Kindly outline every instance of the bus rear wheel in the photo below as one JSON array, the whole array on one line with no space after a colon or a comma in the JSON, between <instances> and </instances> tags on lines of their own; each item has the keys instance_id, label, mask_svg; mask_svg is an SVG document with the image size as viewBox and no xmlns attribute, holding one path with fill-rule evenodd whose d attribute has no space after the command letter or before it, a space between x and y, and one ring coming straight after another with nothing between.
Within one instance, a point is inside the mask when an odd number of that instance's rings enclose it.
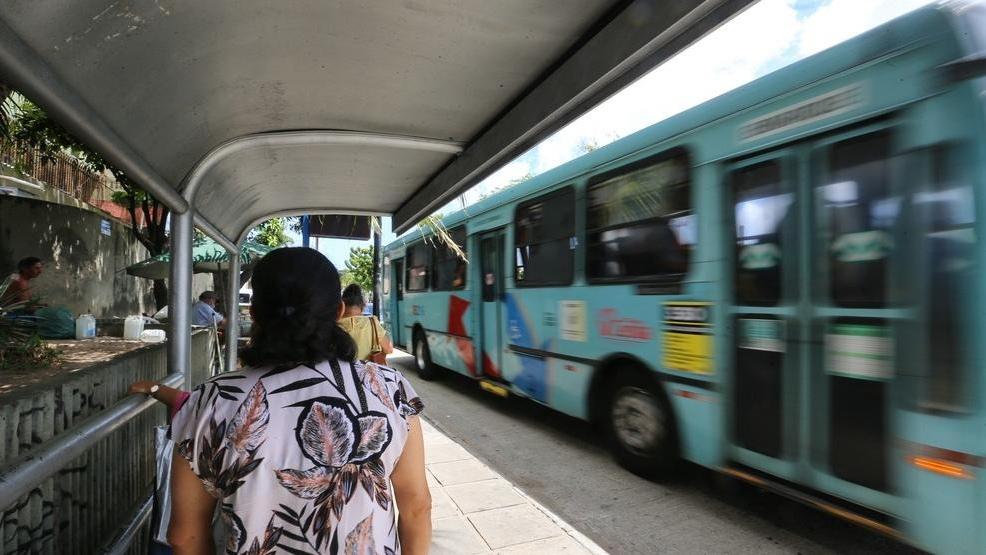
<instances>
[{"instance_id":1,"label":"bus rear wheel","mask_svg":"<svg viewBox=\"0 0 986 555\"><path fill-rule=\"evenodd\" d=\"M418 375L423 379L428 380L435 380L438 376L438 369L432 362L430 354L430 350L424 332L419 330L414 333L412 349Z\"/></svg>"},{"instance_id":2,"label":"bus rear wheel","mask_svg":"<svg viewBox=\"0 0 986 555\"><path fill-rule=\"evenodd\" d=\"M620 464L635 474L652 479L669 478L673 473L678 463L677 437L671 408L663 393L648 377L635 372L621 374L610 387L606 421L610 443L615 457Z\"/></svg>"}]
</instances>

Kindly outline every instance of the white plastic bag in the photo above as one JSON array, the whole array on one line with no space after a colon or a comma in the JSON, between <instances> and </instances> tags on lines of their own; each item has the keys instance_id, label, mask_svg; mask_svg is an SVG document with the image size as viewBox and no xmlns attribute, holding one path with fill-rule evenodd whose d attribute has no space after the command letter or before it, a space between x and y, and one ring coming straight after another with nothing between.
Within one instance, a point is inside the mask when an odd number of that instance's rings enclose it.
<instances>
[{"instance_id":1,"label":"white plastic bag","mask_svg":"<svg viewBox=\"0 0 986 555\"><path fill-rule=\"evenodd\" d=\"M155 430L156 478L154 496L154 507L151 526L152 540L167 546L167 535L171 512L171 466L174 443L168 438L170 426L157 426Z\"/></svg>"}]
</instances>

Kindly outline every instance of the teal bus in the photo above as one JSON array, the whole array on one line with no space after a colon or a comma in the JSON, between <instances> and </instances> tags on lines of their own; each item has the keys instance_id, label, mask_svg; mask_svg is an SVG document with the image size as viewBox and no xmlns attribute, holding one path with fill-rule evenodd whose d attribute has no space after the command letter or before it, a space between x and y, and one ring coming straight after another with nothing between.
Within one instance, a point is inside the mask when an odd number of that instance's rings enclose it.
<instances>
[{"instance_id":1,"label":"teal bus","mask_svg":"<svg viewBox=\"0 0 986 555\"><path fill-rule=\"evenodd\" d=\"M436 237L423 233L399 239L384 250L382 315L396 343L409 348L424 379L447 369L474 378L489 392L522 396L569 415L600 424L610 439L617 460L635 472L658 477L681 459L726 473L935 552L986 553L986 399L986 280L981 277L986 198L986 9L980 3L950 3L923 8L444 217L447 234L466 254L465 260Z\"/></svg>"}]
</instances>

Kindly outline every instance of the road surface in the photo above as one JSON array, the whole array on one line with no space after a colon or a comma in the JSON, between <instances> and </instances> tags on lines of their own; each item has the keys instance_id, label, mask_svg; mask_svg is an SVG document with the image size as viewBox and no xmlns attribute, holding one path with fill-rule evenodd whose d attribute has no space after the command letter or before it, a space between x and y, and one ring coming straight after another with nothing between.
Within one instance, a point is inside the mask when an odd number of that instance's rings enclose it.
<instances>
[{"instance_id":1,"label":"road surface","mask_svg":"<svg viewBox=\"0 0 986 555\"><path fill-rule=\"evenodd\" d=\"M411 356L398 352L389 361L407 375L426 405L425 414L429 421L509 480L611 553L918 553L901 544L783 498L730 482L707 470L690 465L675 482L662 484L644 480L620 468L611 458L592 426L519 398L502 399L481 391L473 380L448 372L437 382L426 382L417 377Z\"/></svg>"}]
</instances>

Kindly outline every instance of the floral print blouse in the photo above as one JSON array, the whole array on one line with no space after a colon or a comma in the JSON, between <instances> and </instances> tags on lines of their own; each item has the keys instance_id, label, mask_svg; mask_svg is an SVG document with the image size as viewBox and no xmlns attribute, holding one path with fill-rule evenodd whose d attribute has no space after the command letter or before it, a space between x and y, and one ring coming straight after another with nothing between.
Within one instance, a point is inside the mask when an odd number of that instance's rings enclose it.
<instances>
[{"instance_id":1,"label":"floral print blouse","mask_svg":"<svg viewBox=\"0 0 986 555\"><path fill-rule=\"evenodd\" d=\"M314 364L255 368L218 375L195 389L171 422L176 451L184 457L210 493L219 500L219 512L226 529L226 553L298 553L395 554L400 552L390 476L401 454L408 435L407 417L420 413L424 405L399 371L370 363L331 360Z\"/></svg>"}]
</instances>

